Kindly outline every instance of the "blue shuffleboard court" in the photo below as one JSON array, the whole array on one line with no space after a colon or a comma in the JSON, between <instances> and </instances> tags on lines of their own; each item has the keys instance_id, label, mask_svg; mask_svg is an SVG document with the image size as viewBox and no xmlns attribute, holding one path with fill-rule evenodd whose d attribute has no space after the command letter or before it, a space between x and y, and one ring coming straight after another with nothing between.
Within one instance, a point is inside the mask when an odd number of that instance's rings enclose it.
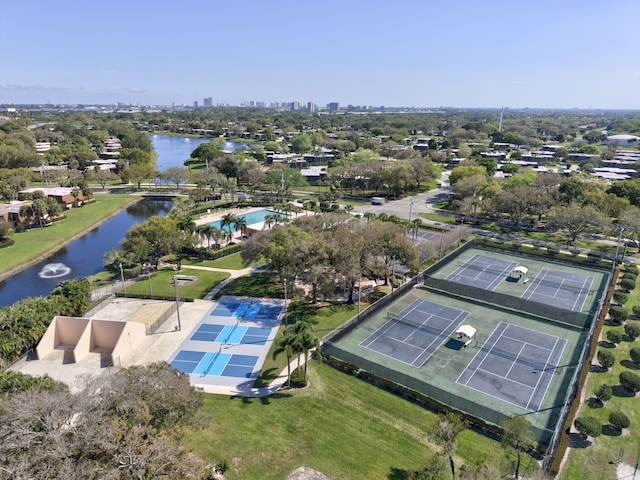
<instances>
[{"instance_id":1,"label":"blue shuffleboard court","mask_svg":"<svg viewBox=\"0 0 640 480\"><path fill-rule=\"evenodd\" d=\"M476 254L462 265L446 277L446 280L492 291L508 276L511 271L519 263Z\"/></svg>"},{"instance_id":2,"label":"blue shuffleboard court","mask_svg":"<svg viewBox=\"0 0 640 480\"><path fill-rule=\"evenodd\" d=\"M281 314L283 307L278 305L271 305L263 304L258 301L242 302L231 302L221 301L210 314L210 316L227 317L231 317L239 319L250 319L266 320L276 318Z\"/></svg>"},{"instance_id":3,"label":"blue shuffleboard court","mask_svg":"<svg viewBox=\"0 0 640 480\"><path fill-rule=\"evenodd\" d=\"M501 322L455 382L467 387L533 412L538 411L560 360L566 344L565 339L527 328Z\"/></svg>"},{"instance_id":4,"label":"blue shuffleboard court","mask_svg":"<svg viewBox=\"0 0 640 480\"><path fill-rule=\"evenodd\" d=\"M185 373L203 376L222 376L229 377L250 378L259 357L251 355L231 354L219 352L205 352L186 350L181 350L171 363L171 366Z\"/></svg>"},{"instance_id":5,"label":"blue shuffleboard court","mask_svg":"<svg viewBox=\"0 0 640 480\"><path fill-rule=\"evenodd\" d=\"M225 344L242 344L265 345L271 332L272 328L252 327L237 325L230 325L208 324L200 324L198 329L191 336L189 340L211 342Z\"/></svg>"},{"instance_id":6,"label":"blue shuffleboard court","mask_svg":"<svg viewBox=\"0 0 640 480\"><path fill-rule=\"evenodd\" d=\"M470 313L465 311L424 300L416 300L399 314L387 316L390 319L359 344L364 347L390 357L417 368L421 367L450 336Z\"/></svg>"},{"instance_id":7,"label":"blue shuffleboard court","mask_svg":"<svg viewBox=\"0 0 640 480\"><path fill-rule=\"evenodd\" d=\"M542 268L542 269L524 293L521 298L554 306L562 309L581 312L592 285L594 277L561 271L548 268Z\"/></svg>"}]
</instances>

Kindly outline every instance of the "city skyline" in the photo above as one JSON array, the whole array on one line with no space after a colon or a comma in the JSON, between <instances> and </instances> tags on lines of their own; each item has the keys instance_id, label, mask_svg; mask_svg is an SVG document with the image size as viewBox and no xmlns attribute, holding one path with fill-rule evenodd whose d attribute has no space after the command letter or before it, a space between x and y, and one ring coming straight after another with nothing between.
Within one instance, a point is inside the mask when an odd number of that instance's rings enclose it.
<instances>
[{"instance_id":1,"label":"city skyline","mask_svg":"<svg viewBox=\"0 0 640 480\"><path fill-rule=\"evenodd\" d=\"M6 0L0 1L0 39L7 47L0 52L0 104L93 104L192 105L210 97L213 104L239 105L248 101L270 103L299 102L302 108L310 102L321 107L333 103L380 107L529 108L640 109L640 60L632 51L640 42L640 33L635 25L640 3L629 0L612 2L566 1L509 2L505 0L428 2L401 0L392 4L378 0L298 2L287 0L243 2L241 12L233 2L157 1L152 6L118 0L86 3L75 0L62 0L57 2Z\"/></svg>"}]
</instances>

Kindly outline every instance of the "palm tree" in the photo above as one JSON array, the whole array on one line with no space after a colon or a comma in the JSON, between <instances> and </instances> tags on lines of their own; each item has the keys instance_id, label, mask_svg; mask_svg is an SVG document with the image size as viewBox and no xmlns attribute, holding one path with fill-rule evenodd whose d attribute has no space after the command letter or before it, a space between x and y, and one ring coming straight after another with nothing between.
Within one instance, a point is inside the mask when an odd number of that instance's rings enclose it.
<instances>
[{"instance_id":1,"label":"palm tree","mask_svg":"<svg viewBox=\"0 0 640 480\"><path fill-rule=\"evenodd\" d=\"M236 223L237 221L236 217L233 213L229 212L222 217L221 222L221 226L223 229L226 225L230 234L231 232L231 225Z\"/></svg>"},{"instance_id":2,"label":"palm tree","mask_svg":"<svg viewBox=\"0 0 640 480\"><path fill-rule=\"evenodd\" d=\"M34 216L38 221L41 228L44 226L43 221L44 215L47 214L47 206L46 202L42 199L37 199L33 201L31 206Z\"/></svg>"},{"instance_id":3,"label":"palm tree","mask_svg":"<svg viewBox=\"0 0 640 480\"><path fill-rule=\"evenodd\" d=\"M213 233L213 229L216 228L211 225L207 224L204 224L197 227L197 231L200 235L202 239L206 239L207 241L207 247L210 251L211 247L211 240Z\"/></svg>"},{"instance_id":4,"label":"palm tree","mask_svg":"<svg viewBox=\"0 0 640 480\"><path fill-rule=\"evenodd\" d=\"M27 204L20 207L19 214L19 216L24 218L28 226L31 222L32 217L33 219L34 214L32 206Z\"/></svg>"},{"instance_id":5,"label":"palm tree","mask_svg":"<svg viewBox=\"0 0 640 480\"><path fill-rule=\"evenodd\" d=\"M365 212L363 215L364 218L369 222L377 217L377 216L375 213L371 212Z\"/></svg>"},{"instance_id":6,"label":"palm tree","mask_svg":"<svg viewBox=\"0 0 640 480\"><path fill-rule=\"evenodd\" d=\"M219 228L215 227L212 226L211 236L214 240L216 245L220 246L221 242L225 237L225 231Z\"/></svg>"},{"instance_id":7,"label":"palm tree","mask_svg":"<svg viewBox=\"0 0 640 480\"><path fill-rule=\"evenodd\" d=\"M81 193L81 192L80 188L76 187L75 187L71 190L71 194L74 198L74 207L77 208L78 206L78 199Z\"/></svg>"},{"instance_id":8,"label":"palm tree","mask_svg":"<svg viewBox=\"0 0 640 480\"><path fill-rule=\"evenodd\" d=\"M273 214L267 214L269 215L265 215L264 222L266 226L270 229L272 224L274 223L275 219Z\"/></svg>"},{"instance_id":9,"label":"palm tree","mask_svg":"<svg viewBox=\"0 0 640 480\"><path fill-rule=\"evenodd\" d=\"M414 242L416 240L418 231L423 223L422 219L418 218L416 218L411 221L413 233L413 238Z\"/></svg>"},{"instance_id":10,"label":"palm tree","mask_svg":"<svg viewBox=\"0 0 640 480\"><path fill-rule=\"evenodd\" d=\"M353 205L350 205L348 204L344 206L344 211L347 213L351 213L354 209Z\"/></svg>"},{"instance_id":11,"label":"palm tree","mask_svg":"<svg viewBox=\"0 0 640 480\"><path fill-rule=\"evenodd\" d=\"M286 330L278 336L275 340L276 347L273 352L273 359L276 359L279 354L284 352L287 358L287 384L290 389L291 385L291 372L290 367L291 359L293 355L294 351L295 336L289 333Z\"/></svg>"},{"instance_id":12,"label":"palm tree","mask_svg":"<svg viewBox=\"0 0 640 480\"><path fill-rule=\"evenodd\" d=\"M294 324L289 326L285 329L285 333L293 337L291 344L294 353L298 354L298 363L297 370L300 371L300 355L304 353L306 361L309 350L315 346L319 345L319 340L312 334L313 328L312 324L305 320L297 320ZM305 371L304 378L306 383L306 362L305 365Z\"/></svg>"},{"instance_id":13,"label":"palm tree","mask_svg":"<svg viewBox=\"0 0 640 480\"><path fill-rule=\"evenodd\" d=\"M244 236L245 231L247 227L247 222L245 216L235 217L235 230L241 232L241 236Z\"/></svg>"}]
</instances>

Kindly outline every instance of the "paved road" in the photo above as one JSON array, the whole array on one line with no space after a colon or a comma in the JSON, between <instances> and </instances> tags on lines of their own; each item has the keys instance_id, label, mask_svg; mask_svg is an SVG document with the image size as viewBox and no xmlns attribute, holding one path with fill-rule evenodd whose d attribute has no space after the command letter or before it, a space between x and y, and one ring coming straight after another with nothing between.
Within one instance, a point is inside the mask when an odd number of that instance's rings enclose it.
<instances>
[{"instance_id":1,"label":"paved road","mask_svg":"<svg viewBox=\"0 0 640 480\"><path fill-rule=\"evenodd\" d=\"M370 204L355 206L354 212L363 214L366 212L372 212L376 214L383 213L394 215L407 220L417 218L417 213L430 213L434 212L433 204L448 199L453 192L453 188L449 184L448 172L445 172L440 179L441 186L435 189L397 200L389 201L382 205L370 205ZM426 223L430 221L423 219Z\"/></svg>"}]
</instances>

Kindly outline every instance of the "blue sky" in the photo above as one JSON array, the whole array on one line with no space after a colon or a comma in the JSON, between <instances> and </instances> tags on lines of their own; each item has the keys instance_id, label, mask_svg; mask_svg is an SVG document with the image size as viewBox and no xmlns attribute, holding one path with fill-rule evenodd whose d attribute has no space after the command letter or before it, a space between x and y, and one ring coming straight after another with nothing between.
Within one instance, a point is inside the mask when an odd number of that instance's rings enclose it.
<instances>
[{"instance_id":1,"label":"blue sky","mask_svg":"<svg viewBox=\"0 0 640 480\"><path fill-rule=\"evenodd\" d=\"M333 101L346 105L438 107L591 108L640 109L639 0L438 0L241 0L81 0L0 0L0 103L96 103L191 104L211 96L214 103L311 101L321 106Z\"/></svg>"}]
</instances>

